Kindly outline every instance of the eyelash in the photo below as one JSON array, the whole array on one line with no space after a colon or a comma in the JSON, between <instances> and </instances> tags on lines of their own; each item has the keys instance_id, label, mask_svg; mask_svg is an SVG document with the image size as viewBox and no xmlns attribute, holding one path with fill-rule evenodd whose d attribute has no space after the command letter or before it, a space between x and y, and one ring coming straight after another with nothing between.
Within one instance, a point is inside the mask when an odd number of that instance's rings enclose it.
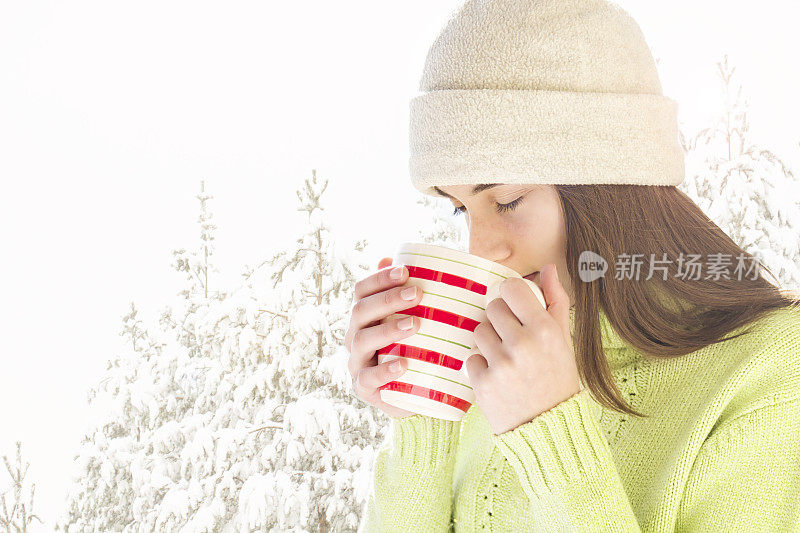
<instances>
[{"instance_id":1,"label":"eyelash","mask_svg":"<svg viewBox=\"0 0 800 533\"><path fill-rule=\"evenodd\" d=\"M496 211L499 213L510 211L515 209L522 200L523 200L524 196L523 196L507 204L502 204L496 203ZM465 206L459 206L454 209L452 215L455 216L461 214L465 208Z\"/></svg>"}]
</instances>

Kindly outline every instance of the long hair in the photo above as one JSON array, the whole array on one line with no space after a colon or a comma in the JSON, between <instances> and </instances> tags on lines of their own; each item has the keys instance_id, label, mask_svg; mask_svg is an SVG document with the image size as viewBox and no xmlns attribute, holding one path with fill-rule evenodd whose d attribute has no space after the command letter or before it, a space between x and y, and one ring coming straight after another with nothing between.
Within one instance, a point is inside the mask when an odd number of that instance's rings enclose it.
<instances>
[{"instance_id":1,"label":"long hair","mask_svg":"<svg viewBox=\"0 0 800 533\"><path fill-rule=\"evenodd\" d=\"M762 317L773 309L800 306L800 295L781 288L773 273L757 257L744 251L683 192L674 186L609 185L556 185L565 217L567 241L566 263L572 287L575 310L574 346L580 377L597 401L608 408L635 416L644 416L626 404L615 384L602 346L598 310L602 309L611 325L621 338L640 352L656 357L679 357L714 343L731 339L723 336ZM592 251L608 261L621 257L632 258L631 264L642 263L637 278L635 269L620 278L609 271L594 281L584 282L579 276L579 258L583 251ZM699 257L704 261L719 257L729 271L710 275L703 271L696 275L687 275L687 260ZM774 286L763 277L764 270L777 282ZM649 270L652 259L654 272L648 281ZM745 271L734 272L738 264Z\"/></svg>"}]
</instances>

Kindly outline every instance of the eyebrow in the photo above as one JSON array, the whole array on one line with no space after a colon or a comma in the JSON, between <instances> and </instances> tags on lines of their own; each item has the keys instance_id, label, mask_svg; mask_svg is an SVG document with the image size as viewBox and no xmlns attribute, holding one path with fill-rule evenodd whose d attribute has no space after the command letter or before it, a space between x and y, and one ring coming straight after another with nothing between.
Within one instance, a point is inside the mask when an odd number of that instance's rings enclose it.
<instances>
[{"instance_id":1,"label":"eyebrow","mask_svg":"<svg viewBox=\"0 0 800 533\"><path fill-rule=\"evenodd\" d=\"M493 184L479 184L474 186L470 194L473 196L485 190L495 187L500 186L506 184L495 183ZM449 198L454 198L452 196L439 189L436 185L432 188L441 196Z\"/></svg>"}]
</instances>

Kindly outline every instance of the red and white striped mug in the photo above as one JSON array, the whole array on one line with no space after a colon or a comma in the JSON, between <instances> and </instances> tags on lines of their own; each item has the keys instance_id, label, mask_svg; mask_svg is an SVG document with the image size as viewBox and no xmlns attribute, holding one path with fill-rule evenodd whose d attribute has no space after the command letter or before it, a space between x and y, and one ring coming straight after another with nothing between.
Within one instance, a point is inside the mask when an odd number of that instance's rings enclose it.
<instances>
[{"instance_id":1,"label":"red and white striped mug","mask_svg":"<svg viewBox=\"0 0 800 533\"><path fill-rule=\"evenodd\" d=\"M404 286L418 286L424 293L418 305L388 316L385 320L393 320L405 315L418 316L421 322L417 333L378 350L378 364L401 357L407 358L407 370L399 378L380 387L380 398L388 404L416 413L446 420L460 421L475 399L464 363L472 354L480 353L474 339L474 329L480 323L488 320L485 310L487 302L499 297L499 283L510 277L524 278L542 305L547 307L542 292L536 284L512 269L475 255L449 248L425 243L401 243L392 264L406 266L410 276Z\"/></svg>"}]
</instances>

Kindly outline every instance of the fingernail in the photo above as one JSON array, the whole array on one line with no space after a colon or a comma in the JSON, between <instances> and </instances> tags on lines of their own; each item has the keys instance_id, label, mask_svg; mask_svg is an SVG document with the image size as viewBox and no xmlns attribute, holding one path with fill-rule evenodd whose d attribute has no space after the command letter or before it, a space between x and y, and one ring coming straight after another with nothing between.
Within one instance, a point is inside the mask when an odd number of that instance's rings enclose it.
<instances>
[{"instance_id":1,"label":"fingernail","mask_svg":"<svg viewBox=\"0 0 800 533\"><path fill-rule=\"evenodd\" d=\"M402 291L401 292L401 297L405 300L410 300L408 301L415 299L416 295L416 286L412 286L407 288Z\"/></svg>"},{"instance_id":2,"label":"fingernail","mask_svg":"<svg viewBox=\"0 0 800 533\"><path fill-rule=\"evenodd\" d=\"M413 317L406 317L398 322L398 326L402 329L404 330L408 330L412 329L413 325Z\"/></svg>"},{"instance_id":3,"label":"fingernail","mask_svg":"<svg viewBox=\"0 0 800 533\"><path fill-rule=\"evenodd\" d=\"M391 371L394 372L398 372L401 368L401 364L399 360L394 360L396 361L391 362L389 366Z\"/></svg>"},{"instance_id":4,"label":"fingernail","mask_svg":"<svg viewBox=\"0 0 800 533\"><path fill-rule=\"evenodd\" d=\"M400 279L402 276L404 267L403 266L399 266L397 267L396 267L390 271L390 277L394 279Z\"/></svg>"}]
</instances>

